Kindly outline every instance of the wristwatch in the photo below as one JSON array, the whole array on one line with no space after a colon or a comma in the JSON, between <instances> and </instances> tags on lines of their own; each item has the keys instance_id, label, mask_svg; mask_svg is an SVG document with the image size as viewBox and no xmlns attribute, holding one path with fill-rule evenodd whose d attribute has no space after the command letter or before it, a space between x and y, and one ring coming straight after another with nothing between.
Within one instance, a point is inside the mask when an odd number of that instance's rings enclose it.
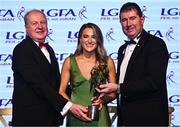
<instances>
[{"instance_id":1,"label":"wristwatch","mask_svg":"<svg viewBox=\"0 0 180 127\"><path fill-rule=\"evenodd\" d=\"M120 84L118 84L117 87L117 92L116 90L117 94L120 94Z\"/></svg>"}]
</instances>

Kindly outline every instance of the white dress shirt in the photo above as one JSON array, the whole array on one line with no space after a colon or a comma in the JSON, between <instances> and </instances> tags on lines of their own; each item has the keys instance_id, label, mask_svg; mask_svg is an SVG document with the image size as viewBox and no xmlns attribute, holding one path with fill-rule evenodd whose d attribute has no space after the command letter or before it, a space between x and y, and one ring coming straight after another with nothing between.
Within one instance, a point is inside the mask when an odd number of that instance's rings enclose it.
<instances>
[{"instance_id":1,"label":"white dress shirt","mask_svg":"<svg viewBox=\"0 0 180 127\"><path fill-rule=\"evenodd\" d=\"M124 81L124 79L126 72L127 67L132 54L140 38L137 39L136 37L135 39L132 39L137 43L135 44L128 44L125 50L125 52L124 57L120 66L120 72L119 79L119 83L123 83Z\"/></svg>"}]
</instances>

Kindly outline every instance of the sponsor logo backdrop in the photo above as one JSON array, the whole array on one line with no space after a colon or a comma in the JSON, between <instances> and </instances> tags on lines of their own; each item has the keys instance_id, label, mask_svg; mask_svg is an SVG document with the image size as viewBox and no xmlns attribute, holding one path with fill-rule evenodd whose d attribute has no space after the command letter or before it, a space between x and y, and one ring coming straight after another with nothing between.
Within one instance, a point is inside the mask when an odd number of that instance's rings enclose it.
<instances>
[{"instance_id":1,"label":"sponsor logo backdrop","mask_svg":"<svg viewBox=\"0 0 180 127\"><path fill-rule=\"evenodd\" d=\"M47 17L48 21L49 33L47 38L47 42L54 48L58 62L61 70L61 66L65 58L69 55L74 52L77 44L78 31L82 24L89 22L96 23L101 29L103 33L106 48L109 55L113 58L115 63L117 62L117 51L120 45L123 44L126 38L122 32L118 16L121 5L128 1L124 0L104 0L106 1L100 0L99 1L93 0L85 0L87 1L79 0L74 1L72 0L46 0L42 1L38 0L33 0L29 1L25 0L0 0L0 108L7 107L12 107L11 98L12 100L13 82L13 74L11 69L12 57L12 53L14 46L20 42L26 36L23 19L24 15L27 11L35 8L40 10L44 12ZM168 96L169 104L175 108L175 113L174 111L171 125L176 126L180 126L180 55L180 34L180 1L178 0L167 1L159 0L160 1L153 0L149 1L141 0L135 0L140 6L146 18L144 26L147 31L152 34L161 38L166 42L169 52L169 62L167 74ZM114 113L110 113L113 120L113 126L115 126L117 121ZM115 100L109 105L116 105ZM10 121L11 117L6 118Z\"/></svg>"}]
</instances>

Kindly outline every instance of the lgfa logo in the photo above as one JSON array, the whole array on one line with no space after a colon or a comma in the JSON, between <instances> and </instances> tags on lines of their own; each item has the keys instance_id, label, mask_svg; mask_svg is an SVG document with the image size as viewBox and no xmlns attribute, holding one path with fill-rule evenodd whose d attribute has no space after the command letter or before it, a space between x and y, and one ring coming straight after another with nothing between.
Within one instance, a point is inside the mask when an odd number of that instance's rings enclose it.
<instances>
[{"instance_id":1,"label":"lgfa logo","mask_svg":"<svg viewBox=\"0 0 180 127\"><path fill-rule=\"evenodd\" d=\"M41 11L46 15L47 19L47 20L56 21L67 21L76 20L76 16L77 16L74 11L73 9L57 9L53 8L55 9L47 9L49 10L41 9Z\"/></svg>"},{"instance_id":2,"label":"lgfa logo","mask_svg":"<svg viewBox=\"0 0 180 127\"><path fill-rule=\"evenodd\" d=\"M14 32L7 32L6 35L6 39L9 40L10 40L14 39L21 40L25 37L24 34L26 34L22 31L18 31Z\"/></svg>"},{"instance_id":3,"label":"lgfa logo","mask_svg":"<svg viewBox=\"0 0 180 127\"><path fill-rule=\"evenodd\" d=\"M12 10L10 9L0 9L0 21L14 21L15 17L15 15L14 15Z\"/></svg>"},{"instance_id":4,"label":"lgfa logo","mask_svg":"<svg viewBox=\"0 0 180 127\"><path fill-rule=\"evenodd\" d=\"M48 42L53 41L55 40L51 37L53 34L53 29L50 28L48 31L48 36L47 34L46 41Z\"/></svg>"},{"instance_id":5,"label":"lgfa logo","mask_svg":"<svg viewBox=\"0 0 180 127\"><path fill-rule=\"evenodd\" d=\"M101 16L118 16L118 11L120 10L116 8L113 8L109 9L102 9L101 14Z\"/></svg>"},{"instance_id":6,"label":"lgfa logo","mask_svg":"<svg viewBox=\"0 0 180 127\"><path fill-rule=\"evenodd\" d=\"M0 54L0 65L11 65L12 61L12 54Z\"/></svg>"},{"instance_id":7,"label":"lgfa logo","mask_svg":"<svg viewBox=\"0 0 180 127\"><path fill-rule=\"evenodd\" d=\"M112 8L108 9L106 8L101 10L101 15L100 20L108 21L111 20L119 20L118 13L119 13L119 9L115 8Z\"/></svg>"},{"instance_id":8,"label":"lgfa logo","mask_svg":"<svg viewBox=\"0 0 180 127\"><path fill-rule=\"evenodd\" d=\"M84 13L88 12L87 11L87 10L86 6L83 6L80 10L78 16L79 14L79 16L81 20L86 19L87 19L86 15Z\"/></svg>"},{"instance_id":9,"label":"lgfa logo","mask_svg":"<svg viewBox=\"0 0 180 127\"><path fill-rule=\"evenodd\" d=\"M68 31L67 38L67 42L70 43L75 42L76 43L77 42L78 34L80 32L76 31Z\"/></svg>"},{"instance_id":10,"label":"lgfa logo","mask_svg":"<svg viewBox=\"0 0 180 127\"><path fill-rule=\"evenodd\" d=\"M173 27L169 27L167 31L165 32L164 32L160 30L148 30L147 32L158 37L163 38L165 37L168 41L175 40L174 36L173 38L174 34L173 36L174 32L174 31Z\"/></svg>"},{"instance_id":11,"label":"lgfa logo","mask_svg":"<svg viewBox=\"0 0 180 127\"><path fill-rule=\"evenodd\" d=\"M161 11L161 19L180 19L180 9L178 8L162 8Z\"/></svg>"},{"instance_id":12,"label":"lgfa logo","mask_svg":"<svg viewBox=\"0 0 180 127\"><path fill-rule=\"evenodd\" d=\"M57 9L53 8L55 9L51 9L45 10L46 9L41 9L42 13L43 11L47 17L47 19L51 19L53 21L61 20L61 21L65 20L66 21L70 20L68 21L76 20L76 19L78 15L81 20L86 19L87 19L87 18L85 14L87 11L87 9L84 5L80 10L68 9Z\"/></svg>"},{"instance_id":13,"label":"lgfa logo","mask_svg":"<svg viewBox=\"0 0 180 127\"><path fill-rule=\"evenodd\" d=\"M6 106L4 107L11 105L12 107L12 99L7 99L3 98L5 99L0 99L0 107L2 106Z\"/></svg>"},{"instance_id":14,"label":"lgfa logo","mask_svg":"<svg viewBox=\"0 0 180 127\"><path fill-rule=\"evenodd\" d=\"M10 84L14 84L13 79L13 77L12 76L8 76L7 78L7 82L5 83Z\"/></svg>"},{"instance_id":15,"label":"lgfa logo","mask_svg":"<svg viewBox=\"0 0 180 127\"><path fill-rule=\"evenodd\" d=\"M114 37L113 39L114 30L115 29L111 28L107 31L106 35L106 39L108 40L109 43L111 40L115 41Z\"/></svg>"},{"instance_id":16,"label":"lgfa logo","mask_svg":"<svg viewBox=\"0 0 180 127\"><path fill-rule=\"evenodd\" d=\"M25 38L25 32L23 31L16 31L14 32L7 32L5 38L6 36L6 42L4 43L19 43L21 41L23 41L21 40Z\"/></svg>"},{"instance_id":17,"label":"lgfa logo","mask_svg":"<svg viewBox=\"0 0 180 127\"><path fill-rule=\"evenodd\" d=\"M180 95L173 95L169 97L169 102L173 103L174 106L180 106Z\"/></svg>"},{"instance_id":18,"label":"lgfa logo","mask_svg":"<svg viewBox=\"0 0 180 127\"><path fill-rule=\"evenodd\" d=\"M25 13L25 8L23 7L21 7L17 13L17 16L20 21L22 21L24 17Z\"/></svg>"},{"instance_id":19,"label":"lgfa logo","mask_svg":"<svg viewBox=\"0 0 180 127\"><path fill-rule=\"evenodd\" d=\"M63 52L65 53L55 53L56 58L60 65L61 64L62 64L65 59L66 58L71 54L73 53L71 53L65 52L67 53Z\"/></svg>"},{"instance_id":20,"label":"lgfa logo","mask_svg":"<svg viewBox=\"0 0 180 127\"><path fill-rule=\"evenodd\" d=\"M174 71L171 71L167 74L166 79L167 82L169 84L167 85L176 84L175 80L174 79Z\"/></svg>"},{"instance_id":21,"label":"lgfa logo","mask_svg":"<svg viewBox=\"0 0 180 127\"><path fill-rule=\"evenodd\" d=\"M23 17L24 17L25 9L26 8L22 7L16 12L12 11L14 10L8 9L0 9L0 21L15 21L15 17L16 17L20 20L18 21L22 21Z\"/></svg>"},{"instance_id":22,"label":"lgfa logo","mask_svg":"<svg viewBox=\"0 0 180 127\"><path fill-rule=\"evenodd\" d=\"M179 59L179 51L173 51L169 53L169 63L179 63L180 62Z\"/></svg>"},{"instance_id":23,"label":"lgfa logo","mask_svg":"<svg viewBox=\"0 0 180 127\"><path fill-rule=\"evenodd\" d=\"M12 76L8 76L7 79L6 86L5 87L10 89L13 88L14 81Z\"/></svg>"},{"instance_id":24,"label":"lgfa logo","mask_svg":"<svg viewBox=\"0 0 180 127\"><path fill-rule=\"evenodd\" d=\"M48 9L50 10L41 9L42 12L46 14L47 17L62 17L65 16L63 17L71 16L75 17L76 15L73 9Z\"/></svg>"},{"instance_id":25,"label":"lgfa logo","mask_svg":"<svg viewBox=\"0 0 180 127\"><path fill-rule=\"evenodd\" d=\"M166 33L166 38L168 41L173 40L175 40L172 34L174 33L174 31L173 27L170 27Z\"/></svg>"},{"instance_id":26,"label":"lgfa logo","mask_svg":"<svg viewBox=\"0 0 180 127\"><path fill-rule=\"evenodd\" d=\"M101 10L101 15L100 20L108 20L106 21L113 20L119 20L119 9L117 8L111 8L107 9L109 8L105 8ZM147 12L147 8L148 7L144 6L142 7L142 11L145 17L147 18L147 16L145 14L146 10Z\"/></svg>"}]
</instances>

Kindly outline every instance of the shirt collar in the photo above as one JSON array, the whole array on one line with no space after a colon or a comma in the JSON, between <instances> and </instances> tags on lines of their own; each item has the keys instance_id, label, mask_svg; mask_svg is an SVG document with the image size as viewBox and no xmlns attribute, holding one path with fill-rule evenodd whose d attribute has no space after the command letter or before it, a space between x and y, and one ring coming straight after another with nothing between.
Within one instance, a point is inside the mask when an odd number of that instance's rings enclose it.
<instances>
[{"instance_id":1,"label":"shirt collar","mask_svg":"<svg viewBox=\"0 0 180 127\"><path fill-rule=\"evenodd\" d=\"M137 44L140 39L142 34L141 33L143 32L140 32L137 37L136 37L133 39L136 43ZM130 40L129 37L128 40Z\"/></svg>"}]
</instances>

